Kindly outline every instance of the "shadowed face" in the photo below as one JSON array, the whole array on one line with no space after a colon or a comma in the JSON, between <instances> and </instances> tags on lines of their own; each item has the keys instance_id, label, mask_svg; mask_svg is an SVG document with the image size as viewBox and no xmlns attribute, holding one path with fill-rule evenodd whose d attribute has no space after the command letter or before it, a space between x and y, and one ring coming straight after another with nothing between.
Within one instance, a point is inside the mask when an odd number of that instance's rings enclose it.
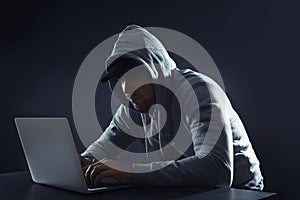
<instances>
[{"instance_id":1,"label":"shadowed face","mask_svg":"<svg viewBox=\"0 0 300 200\"><path fill-rule=\"evenodd\" d=\"M149 72L145 70L134 70L122 76L119 80L121 85L122 91L127 100L131 103L136 110L142 112L148 112L149 108L155 103L155 96L153 84L149 83L151 79Z\"/></svg>"}]
</instances>

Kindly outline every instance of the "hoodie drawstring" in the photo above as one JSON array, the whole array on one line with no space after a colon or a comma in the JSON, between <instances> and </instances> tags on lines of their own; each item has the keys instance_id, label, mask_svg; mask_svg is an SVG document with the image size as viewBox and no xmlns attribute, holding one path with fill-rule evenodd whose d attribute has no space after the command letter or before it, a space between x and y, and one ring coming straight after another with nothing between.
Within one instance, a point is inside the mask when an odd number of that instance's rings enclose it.
<instances>
[{"instance_id":1,"label":"hoodie drawstring","mask_svg":"<svg viewBox=\"0 0 300 200\"><path fill-rule=\"evenodd\" d=\"M161 138L161 134L160 119L160 113L158 109L157 113L158 117L158 123L157 121L158 125L159 134L158 132L159 136L159 145L160 151L163 157L163 154L164 156L162 149Z\"/></svg>"}]
</instances>

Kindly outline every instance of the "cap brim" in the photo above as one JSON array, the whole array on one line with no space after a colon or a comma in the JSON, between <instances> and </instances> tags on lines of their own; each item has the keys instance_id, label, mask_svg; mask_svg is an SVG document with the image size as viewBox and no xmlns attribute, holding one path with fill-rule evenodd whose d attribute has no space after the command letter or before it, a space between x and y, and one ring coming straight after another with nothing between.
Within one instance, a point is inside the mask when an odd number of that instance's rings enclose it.
<instances>
[{"instance_id":1,"label":"cap brim","mask_svg":"<svg viewBox=\"0 0 300 200\"><path fill-rule=\"evenodd\" d=\"M124 58L119 58L114 61L108 66L106 71L102 75L100 79L101 82L106 82L112 78L119 78L128 71L133 68L139 65L140 65L137 61L132 58L127 58L122 57Z\"/></svg>"}]
</instances>

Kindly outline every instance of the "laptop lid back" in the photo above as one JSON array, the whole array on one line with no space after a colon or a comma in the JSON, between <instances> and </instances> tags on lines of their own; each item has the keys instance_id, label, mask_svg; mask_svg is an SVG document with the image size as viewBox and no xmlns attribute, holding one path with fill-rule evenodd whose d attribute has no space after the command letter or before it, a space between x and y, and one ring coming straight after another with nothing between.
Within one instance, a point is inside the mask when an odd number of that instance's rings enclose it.
<instances>
[{"instance_id":1,"label":"laptop lid back","mask_svg":"<svg viewBox=\"0 0 300 200\"><path fill-rule=\"evenodd\" d=\"M14 119L25 155L33 181L37 183L45 184L65 189L81 192L86 192L87 188L82 171L78 157L77 152L72 135L68 121L66 118L21 118L19 117Z\"/></svg>"}]
</instances>

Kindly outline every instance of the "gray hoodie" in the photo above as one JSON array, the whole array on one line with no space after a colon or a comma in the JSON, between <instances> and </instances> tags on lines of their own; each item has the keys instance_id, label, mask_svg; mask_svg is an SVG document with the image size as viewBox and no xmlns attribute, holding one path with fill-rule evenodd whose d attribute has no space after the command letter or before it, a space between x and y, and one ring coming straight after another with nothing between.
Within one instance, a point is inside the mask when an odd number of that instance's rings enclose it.
<instances>
[{"instance_id":1,"label":"gray hoodie","mask_svg":"<svg viewBox=\"0 0 300 200\"><path fill-rule=\"evenodd\" d=\"M260 171L259 163L248 137L245 129L238 115L234 110L227 96L217 83L210 78L200 73L188 69L182 70L178 69L175 62L171 59L166 50L159 40L145 29L132 24L121 32L110 56L107 60L107 66L120 56L124 56L134 59L149 72L153 80L156 104L146 113L141 113L135 110L131 104L124 98L118 84L110 82L111 89L114 89L114 93L122 104L118 108L111 122L99 139L89 146L82 155L87 157L92 156L97 159L106 157L119 160L132 165L133 173L133 185L171 186L186 185L236 187L263 190L263 178ZM133 149L129 146L137 142L141 143L140 149ZM131 151L131 154L121 153Z\"/></svg>"}]
</instances>

